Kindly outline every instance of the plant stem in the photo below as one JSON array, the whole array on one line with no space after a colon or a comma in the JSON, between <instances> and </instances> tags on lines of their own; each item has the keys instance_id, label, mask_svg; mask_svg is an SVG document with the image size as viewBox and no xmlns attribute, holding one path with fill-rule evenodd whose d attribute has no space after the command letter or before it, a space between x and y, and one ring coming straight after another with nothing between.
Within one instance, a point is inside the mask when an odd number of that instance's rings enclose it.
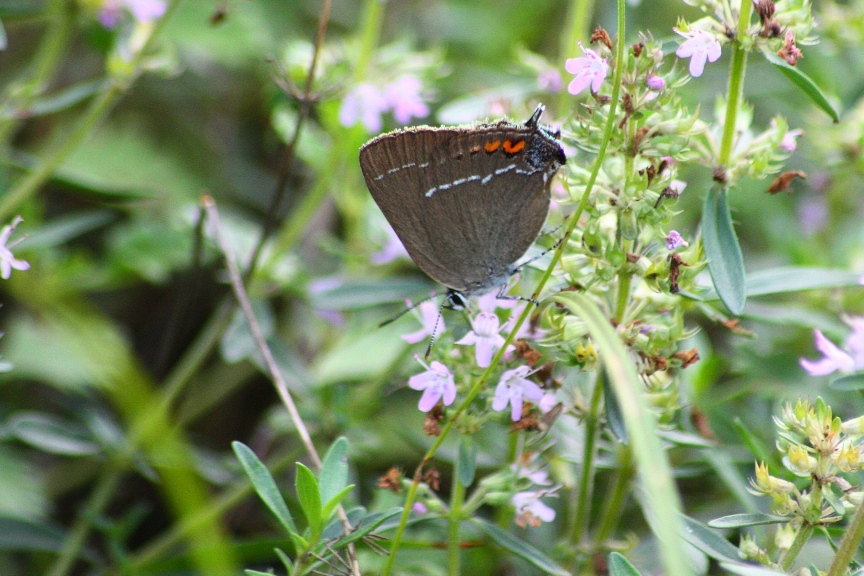
<instances>
[{"instance_id":1,"label":"plant stem","mask_svg":"<svg viewBox=\"0 0 864 576\"><path fill-rule=\"evenodd\" d=\"M803 524L798 530L795 538L792 544L783 557L781 561L781 567L785 570L789 570L793 562L805 544L813 534L814 528L812 524Z\"/></svg>"},{"instance_id":2,"label":"plant stem","mask_svg":"<svg viewBox=\"0 0 864 576\"><path fill-rule=\"evenodd\" d=\"M565 77L564 61L569 58L578 57L581 53L578 45L579 41L588 39L590 32L589 23L594 11L594 0L571 0L569 5L559 57L561 64L560 73ZM568 105L572 99L566 89L560 92L558 114L563 115L567 113Z\"/></svg>"},{"instance_id":3,"label":"plant stem","mask_svg":"<svg viewBox=\"0 0 864 576\"><path fill-rule=\"evenodd\" d=\"M459 468L461 464L457 455L454 466L450 502L450 509L448 519L448 542L447 546L448 570L448 574L452 576L458 576L460 573L460 525L462 520L463 512L462 506L464 501L465 489L459 479Z\"/></svg>"},{"instance_id":4,"label":"plant stem","mask_svg":"<svg viewBox=\"0 0 864 576\"><path fill-rule=\"evenodd\" d=\"M64 576L70 572L79 553L86 541L93 518L101 513L110 500L123 473L116 469L110 469L100 479L98 483L91 493L82 513L78 513L75 521L64 541L63 546L53 564L46 573L46 576Z\"/></svg>"},{"instance_id":5,"label":"plant stem","mask_svg":"<svg viewBox=\"0 0 864 576\"><path fill-rule=\"evenodd\" d=\"M739 19L736 32L738 38L732 43L733 53L728 87L727 104L719 161L721 167L727 167L733 150L735 140L737 115L740 108L743 96L743 86L746 67L747 51L741 42L740 38L747 34L752 8L752 0L741 0L739 8Z\"/></svg>"},{"instance_id":6,"label":"plant stem","mask_svg":"<svg viewBox=\"0 0 864 576\"><path fill-rule=\"evenodd\" d=\"M579 485L570 537L570 543L577 548L581 543L584 535L587 531L593 490L594 468L593 463L596 452L596 442L600 419L599 412L603 395L604 381L599 375L594 384L589 404L589 410L583 421L585 428L582 463Z\"/></svg>"},{"instance_id":7,"label":"plant stem","mask_svg":"<svg viewBox=\"0 0 864 576\"><path fill-rule=\"evenodd\" d=\"M594 185L597 179L616 123L615 119L624 69L625 0L618 0L618 40L616 48L616 61L607 123L590 176L577 209L570 218L566 231L547 268L534 291L531 299L536 301L562 256L569 239L586 207ZM533 310L530 301L505 339L505 341L479 379L474 383L466 396L434 442L415 471L412 484L408 491L399 524L393 538L390 552L382 575L387 576L391 573L393 564L404 534L411 508L422 474L422 470L435 454L454 425L483 388L498 365L518 332Z\"/></svg>"},{"instance_id":8,"label":"plant stem","mask_svg":"<svg viewBox=\"0 0 864 576\"><path fill-rule=\"evenodd\" d=\"M617 300L615 312L615 320L617 323L621 323L624 317L629 301L630 292L632 277L631 273L623 272L618 273L618 287Z\"/></svg>"},{"instance_id":9,"label":"plant stem","mask_svg":"<svg viewBox=\"0 0 864 576\"><path fill-rule=\"evenodd\" d=\"M628 446L622 444L618 446L617 461L617 470L610 496L607 500L600 517L602 521L596 532L595 539L598 544L608 539L611 535L621 515L634 473L632 462L632 449Z\"/></svg>"},{"instance_id":10,"label":"plant stem","mask_svg":"<svg viewBox=\"0 0 864 576\"><path fill-rule=\"evenodd\" d=\"M0 147L7 148L11 134L19 122L18 114L27 110L32 102L44 92L54 75L70 41L75 22L76 4L70 0L53 0L49 9L50 26L43 34L43 40L37 50L34 60L32 78L23 81L23 83L15 82L9 85L1 107L10 115L0 119Z\"/></svg>"},{"instance_id":11,"label":"plant stem","mask_svg":"<svg viewBox=\"0 0 864 576\"><path fill-rule=\"evenodd\" d=\"M864 506L859 506L846 530L846 532L837 551L835 558L826 576L841 576L845 574L864 536Z\"/></svg>"}]
</instances>

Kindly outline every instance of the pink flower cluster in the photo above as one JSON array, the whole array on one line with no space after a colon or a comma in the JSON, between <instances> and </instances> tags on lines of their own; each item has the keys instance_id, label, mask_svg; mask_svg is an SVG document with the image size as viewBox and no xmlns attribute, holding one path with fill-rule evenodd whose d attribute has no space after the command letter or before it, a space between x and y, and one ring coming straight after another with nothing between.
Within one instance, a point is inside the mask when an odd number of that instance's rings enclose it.
<instances>
[{"instance_id":1,"label":"pink flower cluster","mask_svg":"<svg viewBox=\"0 0 864 576\"><path fill-rule=\"evenodd\" d=\"M362 83L353 87L344 98L339 113L339 122L346 127L353 127L359 120L370 133L380 132L382 126L382 114L392 109L395 119L401 124L407 124L412 117L422 118L430 114L422 95L422 84L419 78L411 76L403 76L381 89L371 83Z\"/></svg>"}]
</instances>

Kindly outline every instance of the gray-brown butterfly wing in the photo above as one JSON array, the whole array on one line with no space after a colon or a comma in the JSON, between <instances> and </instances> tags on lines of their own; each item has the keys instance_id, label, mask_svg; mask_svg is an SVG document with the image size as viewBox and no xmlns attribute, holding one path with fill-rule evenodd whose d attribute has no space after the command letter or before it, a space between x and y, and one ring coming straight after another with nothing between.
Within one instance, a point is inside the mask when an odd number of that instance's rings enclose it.
<instances>
[{"instance_id":1,"label":"gray-brown butterfly wing","mask_svg":"<svg viewBox=\"0 0 864 576\"><path fill-rule=\"evenodd\" d=\"M370 192L412 258L429 276L447 286L462 292L484 291L503 283L515 263L533 243L545 220L549 206L549 184L554 173L565 160L560 147L547 131L538 128L536 124L516 125L500 122L468 128L414 128L387 134L373 140L361 149L360 164Z\"/></svg>"}]
</instances>

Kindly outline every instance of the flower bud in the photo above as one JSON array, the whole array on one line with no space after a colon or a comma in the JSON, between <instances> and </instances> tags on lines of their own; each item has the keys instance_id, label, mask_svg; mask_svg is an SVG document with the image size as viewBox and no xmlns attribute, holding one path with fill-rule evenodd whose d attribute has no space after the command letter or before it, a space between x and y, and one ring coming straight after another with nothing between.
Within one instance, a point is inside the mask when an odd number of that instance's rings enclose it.
<instances>
[{"instance_id":1,"label":"flower bud","mask_svg":"<svg viewBox=\"0 0 864 576\"><path fill-rule=\"evenodd\" d=\"M662 77L655 75L651 75L646 80L646 86L651 90L655 91L659 91L663 89L666 85L665 81Z\"/></svg>"}]
</instances>

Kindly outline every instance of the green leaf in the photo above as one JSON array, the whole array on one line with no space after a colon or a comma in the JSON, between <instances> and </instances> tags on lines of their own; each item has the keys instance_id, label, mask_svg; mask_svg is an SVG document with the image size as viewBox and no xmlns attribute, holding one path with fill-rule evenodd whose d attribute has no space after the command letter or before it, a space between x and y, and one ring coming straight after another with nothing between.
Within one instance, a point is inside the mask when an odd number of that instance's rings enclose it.
<instances>
[{"instance_id":1,"label":"green leaf","mask_svg":"<svg viewBox=\"0 0 864 576\"><path fill-rule=\"evenodd\" d=\"M69 423L52 415L35 412L21 412L13 415L9 418L7 425L10 433L19 439L45 452L70 456L93 455L100 452L101 448L83 428Z\"/></svg>"},{"instance_id":2,"label":"green leaf","mask_svg":"<svg viewBox=\"0 0 864 576\"><path fill-rule=\"evenodd\" d=\"M712 528L724 529L760 525L782 523L788 522L790 518L776 515L757 513L739 514L730 515L715 519L709 522L708 526Z\"/></svg>"},{"instance_id":3,"label":"green leaf","mask_svg":"<svg viewBox=\"0 0 864 576\"><path fill-rule=\"evenodd\" d=\"M861 287L861 275L842 270L825 268L805 267L782 267L758 271L748 275L745 281L745 293L749 297L831 288L856 287ZM710 300L718 298L716 291L710 291L703 295L704 300Z\"/></svg>"},{"instance_id":4,"label":"green leaf","mask_svg":"<svg viewBox=\"0 0 864 576\"><path fill-rule=\"evenodd\" d=\"M609 574L612 576L641 576L641 574L622 554L613 551L609 556L608 561Z\"/></svg>"},{"instance_id":5,"label":"green leaf","mask_svg":"<svg viewBox=\"0 0 864 576\"><path fill-rule=\"evenodd\" d=\"M284 551L277 547L278 548L274 548L274 553L278 556L285 567L288 574L291 574L294 568L294 565L292 561Z\"/></svg>"},{"instance_id":6,"label":"green leaf","mask_svg":"<svg viewBox=\"0 0 864 576\"><path fill-rule=\"evenodd\" d=\"M627 445L629 444L626 427L614 391L611 386L602 384L609 381L604 370L604 377L602 381L598 381L596 385L603 385L604 403L606 418L611 432L622 444Z\"/></svg>"},{"instance_id":7,"label":"green leaf","mask_svg":"<svg viewBox=\"0 0 864 576\"><path fill-rule=\"evenodd\" d=\"M69 536L59 528L41 522L12 518L0 518L0 550L58 552L63 548L64 543ZM88 545L78 552L77 557L85 559L90 562L100 563L100 555Z\"/></svg>"},{"instance_id":8,"label":"green leaf","mask_svg":"<svg viewBox=\"0 0 864 576\"><path fill-rule=\"evenodd\" d=\"M322 517L325 521L328 520L335 509L339 504L353 489L356 485L351 484L336 494L328 501L324 505L322 509Z\"/></svg>"},{"instance_id":9,"label":"green leaf","mask_svg":"<svg viewBox=\"0 0 864 576\"><path fill-rule=\"evenodd\" d=\"M784 572L778 571L767 567L754 564L745 564L738 562L720 562L721 567L730 572L742 576L773 576L779 574L787 574Z\"/></svg>"},{"instance_id":10,"label":"green leaf","mask_svg":"<svg viewBox=\"0 0 864 576\"><path fill-rule=\"evenodd\" d=\"M310 540L314 546L322 529L322 506L320 493L317 481L311 470L299 462L296 464L297 472L295 485L297 493L298 500L306 518L312 533Z\"/></svg>"},{"instance_id":11,"label":"green leaf","mask_svg":"<svg viewBox=\"0 0 864 576\"><path fill-rule=\"evenodd\" d=\"M695 434L674 430L662 430L657 432L659 437L669 442L677 445L701 448L711 448L716 446L716 443L701 436Z\"/></svg>"},{"instance_id":12,"label":"green leaf","mask_svg":"<svg viewBox=\"0 0 864 576\"><path fill-rule=\"evenodd\" d=\"M232 448L260 498L286 530L290 534L296 534L297 530L290 513L280 492L271 474L250 448L240 442L232 442Z\"/></svg>"},{"instance_id":13,"label":"green leaf","mask_svg":"<svg viewBox=\"0 0 864 576\"><path fill-rule=\"evenodd\" d=\"M402 509L398 507L385 511L372 513L362 517L357 523L351 522L355 527L351 534L345 536L330 544L331 547L337 550L346 546L350 543L359 540L375 530L382 524L392 518L397 517L401 514ZM336 529L341 530L341 526L337 526ZM349 521L352 515L349 512ZM338 520L333 522L338 525ZM330 526L325 533L330 531Z\"/></svg>"},{"instance_id":14,"label":"green leaf","mask_svg":"<svg viewBox=\"0 0 864 576\"><path fill-rule=\"evenodd\" d=\"M839 121L839 113L815 82L808 76L796 67L790 65L784 60L768 49L763 49L762 51L768 62L775 66L781 74L789 80L805 94L815 104L825 112L835 123Z\"/></svg>"},{"instance_id":15,"label":"green leaf","mask_svg":"<svg viewBox=\"0 0 864 576\"><path fill-rule=\"evenodd\" d=\"M844 505L842 501L834 492L830 485L822 489L822 495L825 499L832 507L837 515L842 517L845 513L845 509Z\"/></svg>"},{"instance_id":16,"label":"green leaf","mask_svg":"<svg viewBox=\"0 0 864 576\"><path fill-rule=\"evenodd\" d=\"M563 305L583 322L595 344L621 411L641 482L647 496L644 500L647 507L653 515L652 530L659 540L666 575L677 575L689 574L691 570L679 535L683 530L679 516L681 506L668 460L657 435L656 419L647 402L644 386L626 348L611 323L594 301L582 293L566 292L555 296L553 300Z\"/></svg>"},{"instance_id":17,"label":"green leaf","mask_svg":"<svg viewBox=\"0 0 864 576\"><path fill-rule=\"evenodd\" d=\"M712 186L705 198L702 215L702 237L709 268L717 294L733 315L740 315L746 302L745 285L745 275L742 254L733 225L727 200L727 189L717 186Z\"/></svg>"},{"instance_id":18,"label":"green leaf","mask_svg":"<svg viewBox=\"0 0 864 576\"><path fill-rule=\"evenodd\" d=\"M53 219L45 223L39 228L30 233L21 243L21 249L29 250L35 248L45 249L62 245L77 237L108 224L117 218L111 211L83 211L70 214Z\"/></svg>"},{"instance_id":19,"label":"green leaf","mask_svg":"<svg viewBox=\"0 0 864 576\"><path fill-rule=\"evenodd\" d=\"M858 373L849 375L841 376L830 381L828 385L832 390L847 391L855 391L864 389L864 373Z\"/></svg>"},{"instance_id":20,"label":"green leaf","mask_svg":"<svg viewBox=\"0 0 864 576\"><path fill-rule=\"evenodd\" d=\"M348 470L347 454L349 445L346 438L340 436L331 446L324 457L318 483L319 485L321 500L326 503L330 501L334 496L344 490L347 484Z\"/></svg>"},{"instance_id":21,"label":"green leaf","mask_svg":"<svg viewBox=\"0 0 864 576\"><path fill-rule=\"evenodd\" d=\"M31 104L27 109L18 112L30 117L48 115L67 109L81 102L100 91L106 82L100 79L100 80L82 82L38 99Z\"/></svg>"},{"instance_id":22,"label":"green leaf","mask_svg":"<svg viewBox=\"0 0 864 576\"><path fill-rule=\"evenodd\" d=\"M458 474L459 482L465 487L469 487L473 483L476 471L477 455L477 449L475 444L470 436L464 434L461 435L458 450Z\"/></svg>"},{"instance_id":23,"label":"green leaf","mask_svg":"<svg viewBox=\"0 0 864 576\"><path fill-rule=\"evenodd\" d=\"M738 549L707 526L689 517L682 515L685 526L684 537L688 542L708 556L717 560L735 563L739 561Z\"/></svg>"},{"instance_id":24,"label":"green leaf","mask_svg":"<svg viewBox=\"0 0 864 576\"><path fill-rule=\"evenodd\" d=\"M738 416L732 419L732 426L753 456L758 460L766 462L773 462L775 458L773 451L768 449L760 437L752 432Z\"/></svg>"},{"instance_id":25,"label":"green leaf","mask_svg":"<svg viewBox=\"0 0 864 576\"><path fill-rule=\"evenodd\" d=\"M428 295L431 286L428 281L416 278L406 277L398 277L381 280L345 280L328 289L322 290L310 295L311 304L315 309L336 310L349 310L366 308L377 305L397 302L404 303L405 298L410 297Z\"/></svg>"},{"instance_id":26,"label":"green leaf","mask_svg":"<svg viewBox=\"0 0 864 576\"><path fill-rule=\"evenodd\" d=\"M247 576L273 576L273 574L269 572L263 572L255 570L249 569L245 569L244 572Z\"/></svg>"},{"instance_id":27,"label":"green leaf","mask_svg":"<svg viewBox=\"0 0 864 576\"><path fill-rule=\"evenodd\" d=\"M569 576L569 572L563 568L559 566L552 560L537 549L529 544L502 530L496 526L478 518L475 518L470 521L477 526L484 532L497 544L503 548L522 558L541 570L548 574L553 574L561 576Z\"/></svg>"}]
</instances>

